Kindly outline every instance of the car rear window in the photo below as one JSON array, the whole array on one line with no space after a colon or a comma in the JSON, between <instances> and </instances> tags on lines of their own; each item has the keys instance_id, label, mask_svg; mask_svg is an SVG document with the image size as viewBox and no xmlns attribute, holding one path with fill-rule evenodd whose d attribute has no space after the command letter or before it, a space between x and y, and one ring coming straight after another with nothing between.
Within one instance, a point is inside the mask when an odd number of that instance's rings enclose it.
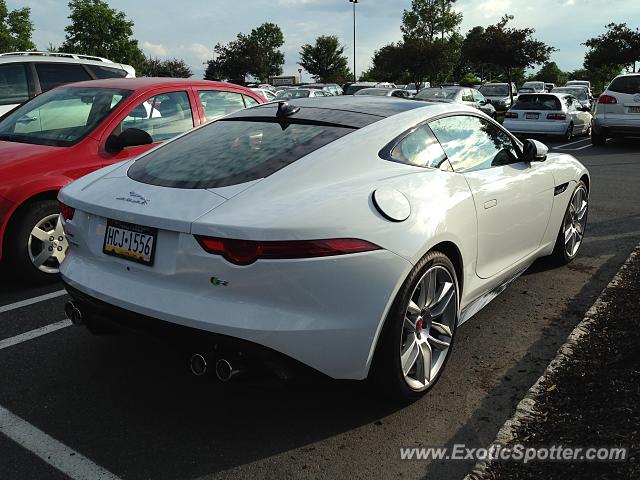
<instances>
[{"instance_id":1,"label":"car rear window","mask_svg":"<svg viewBox=\"0 0 640 480\"><path fill-rule=\"evenodd\" d=\"M640 93L640 75L633 76L629 76L619 77L613 80L611 84L609 85L608 90L615 92L626 94L633 94Z\"/></svg>"},{"instance_id":2,"label":"car rear window","mask_svg":"<svg viewBox=\"0 0 640 480\"><path fill-rule=\"evenodd\" d=\"M209 124L169 143L141 158L130 167L127 175L134 180L153 185L190 189L223 187L247 182L268 176L327 144L355 130L354 128L338 126L267 121L224 119Z\"/></svg>"},{"instance_id":3,"label":"car rear window","mask_svg":"<svg viewBox=\"0 0 640 480\"><path fill-rule=\"evenodd\" d=\"M562 106L558 97L550 95L530 94L524 94L518 96L517 102L513 105L512 110L562 110Z\"/></svg>"}]
</instances>

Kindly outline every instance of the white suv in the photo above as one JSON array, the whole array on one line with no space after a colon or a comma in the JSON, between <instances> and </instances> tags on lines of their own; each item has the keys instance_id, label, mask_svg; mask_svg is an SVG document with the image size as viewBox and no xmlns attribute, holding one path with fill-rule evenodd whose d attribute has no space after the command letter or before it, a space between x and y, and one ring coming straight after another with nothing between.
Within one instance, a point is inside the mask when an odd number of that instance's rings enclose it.
<instances>
[{"instance_id":1,"label":"white suv","mask_svg":"<svg viewBox=\"0 0 640 480\"><path fill-rule=\"evenodd\" d=\"M135 69L129 65L116 63L100 57L60 53L40 52L13 52L0 54L0 116L13 109L18 105L43 92L63 84L87 80L120 77L135 77Z\"/></svg>"},{"instance_id":2,"label":"white suv","mask_svg":"<svg viewBox=\"0 0 640 480\"><path fill-rule=\"evenodd\" d=\"M591 139L592 145L603 145L608 137L640 136L640 73L632 73L617 76L598 99L595 111Z\"/></svg>"}]
</instances>

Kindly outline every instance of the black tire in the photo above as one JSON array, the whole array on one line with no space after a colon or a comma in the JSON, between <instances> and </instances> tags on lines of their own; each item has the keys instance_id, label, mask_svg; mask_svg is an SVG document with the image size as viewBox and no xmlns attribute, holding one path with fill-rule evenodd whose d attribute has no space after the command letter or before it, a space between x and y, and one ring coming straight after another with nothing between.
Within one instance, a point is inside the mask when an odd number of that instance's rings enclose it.
<instances>
[{"instance_id":1,"label":"black tire","mask_svg":"<svg viewBox=\"0 0 640 480\"><path fill-rule=\"evenodd\" d=\"M379 338L369 377L374 387L382 394L402 403L412 402L420 398L433 387L446 367L455 340L455 327L453 328L450 346L447 350L445 360L436 376L425 390L418 391L411 389L405 380L400 363L400 354L402 330L406 309L413 291L425 272L432 266L441 266L446 268L454 280L457 294L460 295L457 278L454 266L448 257L439 251L430 251L413 268L396 297L386 319L385 324ZM459 297L455 300L459 303Z\"/></svg>"},{"instance_id":2,"label":"black tire","mask_svg":"<svg viewBox=\"0 0 640 480\"><path fill-rule=\"evenodd\" d=\"M567 206L556 240L553 252L549 257L549 261L555 266L564 266L574 260L579 252L579 248L571 257L567 252L565 247L564 230L565 223L570 207L570 203ZM588 190L585 183L583 181L579 181L572 193L570 198L570 202L578 188L584 188L587 193L587 199L588 197ZM585 230L587 225L588 215L588 209L587 207L585 222Z\"/></svg>"},{"instance_id":3,"label":"black tire","mask_svg":"<svg viewBox=\"0 0 640 480\"><path fill-rule=\"evenodd\" d=\"M566 131L563 136L563 139L566 141L570 141L573 137L573 133L574 127L573 123L570 123Z\"/></svg>"},{"instance_id":4,"label":"black tire","mask_svg":"<svg viewBox=\"0 0 640 480\"><path fill-rule=\"evenodd\" d=\"M59 278L59 273L46 273L38 269L33 263L29 255L28 244L30 235L33 229L40 221L48 216L53 215L59 212L59 205L57 201L53 200L43 200L34 202L25 206L22 210L18 212L18 216L11 222L5 236L6 246L7 261L10 267L11 271L23 280L30 283L39 283L55 281Z\"/></svg>"},{"instance_id":5,"label":"black tire","mask_svg":"<svg viewBox=\"0 0 640 480\"><path fill-rule=\"evenodd\" d=\"M596 131L592 129L590 138L591 140L591 144L594 146L601 146L605 145L606 141L606 137L604 135L596 133Z\"/></svg>"}]
</instances>

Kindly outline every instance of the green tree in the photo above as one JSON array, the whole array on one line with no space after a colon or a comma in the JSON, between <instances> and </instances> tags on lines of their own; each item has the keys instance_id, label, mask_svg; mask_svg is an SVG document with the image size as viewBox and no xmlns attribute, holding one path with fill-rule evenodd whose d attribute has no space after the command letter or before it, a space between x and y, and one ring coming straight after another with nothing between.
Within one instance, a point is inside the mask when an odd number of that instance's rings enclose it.
<instances>
[{"instance_id":1,"label":"green tree","mask_svg":"<svg viewBox=\"0 0 640 480\"><path fill-rule=\"evenodd\" d=\"M321 82L332 82L343 83L353 76L348 67L348 61L344 53L344 46L341 45L337 36L318 36L314 45L306 44L301 47L299 65Z\"/></svg>"},{"instance_id":2,"label":"green tree","mask_svg":"<svg viewBox=\"0 0 640 480\"><path fill-rule=\"evenodd\" d=\"M142 71L140 76L158 77L190 78L193 74L191 68L186 64L184 60L175 58L164 60L158 58L146 57Z\"/></svg>"},{"instance_id":3,"label":"green tree","mask_svg":"<svg viewBox=\"0 0 640 480\"><path fill-rule=\"evenodd\" d=\"M282 74L282 67L285 61L284 53L278 49L284 45L284 36L279 26L272 23L265 23L252 30L249 36L250 44L250 52L253 57L252 67L248 72L263 82L268 82L270 77Z\"/></svg>"},{"instance_id":4,"label":"green tree","mask_svg":"<svg viewBox=\"0 0 640 480\"><path fill-rule=\"evenodd\" d=\"M624 23L611 23L605 26L607 30L603 35L589 39L583 43L588 49L585 59L585 63L589 63L593 67L598 68L622 65L626 68L636 72L636 62L640 62L640 31L631 29Z\"/></svg>"},{"instance_id":5,"label":"green tree","mask_svg":"<svg viewBox=\"0 0 640 480\"><path fill-rule=\"evenodd\" d=\"M466 73L459 81L460 85L469 87L473 87L473 86L481 83L481 81L475 74L471 73Z\"/></svg>"},{"instance_id":6,"label":"green tree","mask_svg":"<svg viewBox=\"0 0 640 480\"><path fill-rule=\"evenodd\" d=\"M457 30L462 20L462 14L454 11L453 6L456 0L412 0L411 9L403 12L402 24L401 30L405 37L417 37L432 41L438 36L442 39L449 36Z\"/></svg>"},{"instance_id":7,"label":"green tree","mask_svg":"<svg viewBox=\"0 0 640 480\"><path fill-rule=\"evenodd\" d=\"M126 18L125 13L111 8L107 3L101 0L73 0L68 4L71 11L69 18L71 22L65 29L66 33L64 43L58 48L65 52L106 57L117 62L129 64L141 71L144 67L145 57L138 45L138 41L132 38L134 23Z\"/></svg>"},{"instance_id":8,"label":"green tree","mask_svg":"<svg viewBox=\"0 0 640 480\"><path fill-rule=\"evenodd\" d=\"M564 85L566 82L568 77L567 73L561 70L555 62L546 62L536 74L534 77L535 80L542 81L546 83L553 83L556 85Z\"/></svg>"},{"instance_id":9,"label":"green tree","mask_svg":"<svg viewBox=\"0 0 640 480\"><path fill-rule=\"evenodd\" d=\"M32 40L33 24L30 17L30 8L26 7L9 11L5 0L0 0L0 52L24 51L35 50L35 45Z\"/></svg>"},{"instance_id":10,"label":"green tree","mask_svg":"<svg viewBox=\"0 0 640 480\"><path fill-rule=\"evenodd\" d=\"M532 37L536 30L529 28L518 29L508 27L508 22L513 19L513 15L505 15L497 24L488 26L481 35L479 35L475 44L469 45L466 53L470 61L477 62L485 62L504 72L507 82L511 83L514 79L514 73L519 70L523 70L547 61L550 55L555 49Z\"/></svg>"}]
</instances>

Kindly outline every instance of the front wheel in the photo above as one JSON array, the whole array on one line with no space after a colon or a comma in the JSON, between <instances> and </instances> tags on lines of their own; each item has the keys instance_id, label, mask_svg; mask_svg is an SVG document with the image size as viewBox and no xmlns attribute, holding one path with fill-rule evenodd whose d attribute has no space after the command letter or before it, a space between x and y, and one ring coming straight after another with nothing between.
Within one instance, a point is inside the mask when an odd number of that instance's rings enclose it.
<instances>
[{"instance_id":1,"label":"front wheel","mask_svg":"<svg viewBox=\"0 0 640 480\"><path fill-rule=\"evenodd\" d=\"M559 266L568 264L576 257L583 240L587 222L588 210L588 191L584 182L580 181L573 192L571 199L567 207L556 241L553 253L551 255L552 262Z\"/></svg>"},{"instance_id":2,"label":"front wheel","mask_svg":"<svg viewBox=\"0 0 640 480\"><path fill-rule=\"evenodd\" d=\"M379 387L392 396L403 401L412 401L418 399L435 384L447 362L452 346L459 313L459 294L458 283L454 266L445 254L432 250L413 269L396 298L389 314L380 338L374 361L372 374Z\"/></svg>"},{"instance_id":3,"label":"front wheel","mask_svg":"<svg viewBox=\"0 0 640 480\"><path fill-rule=\"evenodd\" d=\"M17 275L25 280L38 282L54 280L58 278L59 268L65 256L67 249L67 242L59 216L59 206L57 201L53 200L36 201L25 207L10 229L8 237L8 260Z\"/></svg>"}]
</instances>

